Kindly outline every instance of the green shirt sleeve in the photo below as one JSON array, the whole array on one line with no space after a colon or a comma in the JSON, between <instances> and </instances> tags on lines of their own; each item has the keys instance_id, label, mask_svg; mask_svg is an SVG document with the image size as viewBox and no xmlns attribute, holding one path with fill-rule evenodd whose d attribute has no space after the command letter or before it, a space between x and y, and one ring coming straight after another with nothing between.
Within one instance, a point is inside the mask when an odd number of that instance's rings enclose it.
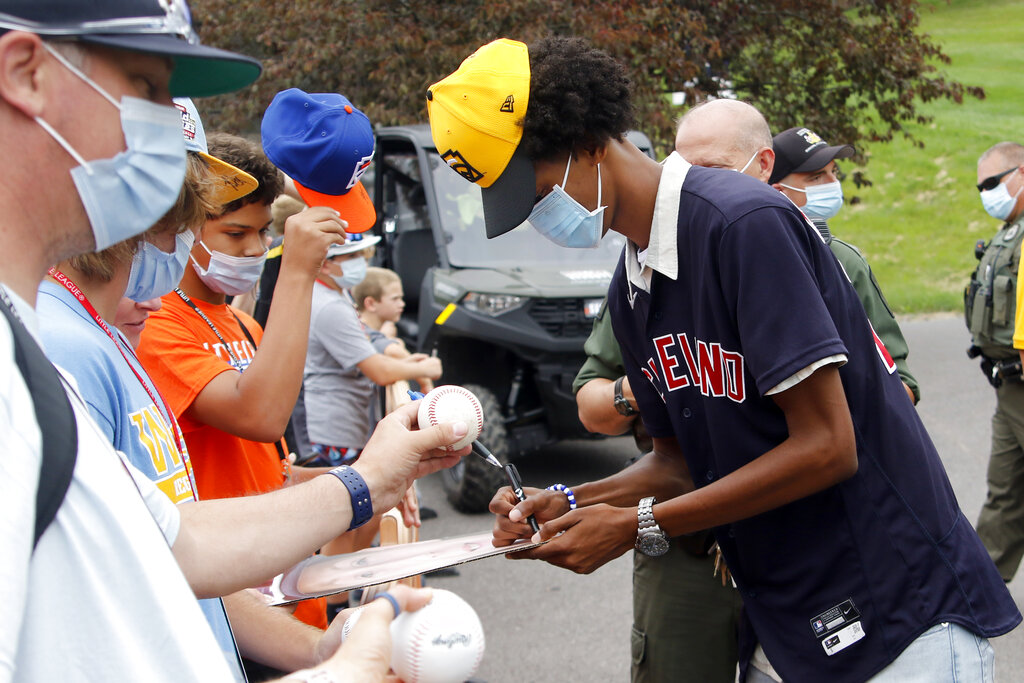
<instances>
[{"instance_id":1,"label":"green shirt sleeve","mask_svg":"<svg viewBox=\"0 0 1024 683\"><path fill-rule=\"evenodd\" d=\"M591 334L584 346L587 359L573 381L573 390L574 394L578 392L582 386L592 379L601 378L612 380L624 375L625 371L619 346L613 332L610 317L607 313L607 300L605 300L597 317L594 322Z\"/></svg>"},{"instance_id":2,"label":"green shirt sleeve","mask_svg":"<svg viewBox=\"0 0 1024 683\"><path fill-rule=\"evenodd\" d=\"M874 330L885 346L896 365L900 377L912 391L916 400L920 401L920 389L917 381L909 370L906 359L909 353L908 345L890 308L867 262L858 250L853 246L840 240L833 238L830 247L849 277L860 299Z\"/></svg>"}]
</instances>

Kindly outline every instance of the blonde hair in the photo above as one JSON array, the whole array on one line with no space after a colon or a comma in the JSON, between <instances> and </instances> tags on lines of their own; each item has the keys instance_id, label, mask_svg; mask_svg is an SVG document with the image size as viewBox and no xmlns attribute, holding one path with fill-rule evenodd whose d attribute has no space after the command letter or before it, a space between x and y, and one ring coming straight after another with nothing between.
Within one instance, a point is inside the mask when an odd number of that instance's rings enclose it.
<instances>
[{"instance_id":1,"label":"blonde hair","mask_svg":"<svg viewBox=\"0 0 1024 683\"><path fill-rule=\"evenodd\" d=\"M209 213L214 212L219 208L212 200L217 181L210 173L206 162L196 153L188 152L185 179L175 203L154 226L142 234L115 244L102 251L72 257L69 261L71 266L90 279L108 282L112 279L118 267L131 261L138 248L139 243L145 239L173 230L177 233L200 226L204 223Z\"/></svg>"},{"instance_id":2,"label":"blonde hair","mask_svg":"<svg viewBox=\"0 0 1024 683\"><path fill-rule=\"evenodd\" d=\"M363 281L354 287L352 293L356 302L357 310L361 313L364 309L364 301L368 296L379 302L383 297L384 289L389 285L402 282L397 273L387 268L375 267L369 267Z\"/></svg>"},{"instance_id":3,"label":"blonde hair","mask_svg":"<svg viewBox=\"0 0 1024 683\"><path fill-rule=\"evenodd\" d=\"M293 215L299 213L307 208L306 204L299 200L287 194L281 194L274 201L271 206L272 221L271 226L273 233L279 236L284 234L284 226L287 219Z\"/></svg>"}]
</instances>

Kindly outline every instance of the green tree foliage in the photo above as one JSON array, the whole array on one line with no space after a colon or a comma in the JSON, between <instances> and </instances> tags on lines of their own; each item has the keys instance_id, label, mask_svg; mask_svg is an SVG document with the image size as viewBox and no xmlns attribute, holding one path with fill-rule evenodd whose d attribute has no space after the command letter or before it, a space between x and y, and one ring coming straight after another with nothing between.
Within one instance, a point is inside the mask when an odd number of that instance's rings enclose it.
<instances>
[{"instance_id":1,"label":"green tree foliage","mask_svg":"<svg viewBox=\"0 0 1024 683\"><path fill-rule=\"evenodd\" d=\"M260 116L276 92L287 87L344 93L377 124L387 125L425 121L425 88L454 70L476 47L501 36L529 42L550 34L583 36L629 65L634 81L639 125L664 152L670 148L680 107L670 105L667 93L682 90L690 103L711 96L739 96L762 108L776 132L797 124L810 126L830 140L858 145L902 136L913 139L904 124L929 120L917 110L918 103L943 97L960 103L965 95L983 97L983 91L947 79L936 67L949 62L937 44L918 32L917 0L698 0L659 1L525 0L520 2L408 0L192 0L193 12L205 43L246 53L262 60L265 71L260 80L244 92L203 102L208 127L248 132L258 131Z\"/></svg>"}]
</instances>

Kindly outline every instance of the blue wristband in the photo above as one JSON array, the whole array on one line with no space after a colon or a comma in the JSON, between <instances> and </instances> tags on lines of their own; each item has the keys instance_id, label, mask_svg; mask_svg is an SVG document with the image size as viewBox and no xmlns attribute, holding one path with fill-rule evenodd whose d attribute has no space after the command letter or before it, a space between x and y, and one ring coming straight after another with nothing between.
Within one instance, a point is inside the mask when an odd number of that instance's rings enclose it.
<instances>
[{"instance_id":1,"label":"blue wristband","mask_svg":"<svg viewBox=\"0 0 1024 683\"><path fill-rule=\"evenodd\" d=\"M556 491L564 493L566 496L571 510L576 510L577 505L574 493L572 489L562 484L555 484L547 487L547 490Z\"/></svg>"},{"instance_id":2,"label":"blue wristband","mask_svg":"<svg viewBox=\"0 0 1024 683\"><path fill-rule=\"evenodd\" d=\"M397 600L390 592L385 591L375 595L373 600L381 599L385 599L390 602L394 612L394 617L397 618L402 611Z\"/></svg>"},{"instance_id":3,"label":"blue wristband","mask_svg":"<svg viewBox=\"0 0 1024 683\"><path fill-rule=\"evenodd\" d=\"M367 523L373 517L373 509L369 489L361 475L354 468L344 465L330 470L330 474L336 476L347 488L351 498L352 518L348 530L353 530Z\"/></svg>"}]
</instances>

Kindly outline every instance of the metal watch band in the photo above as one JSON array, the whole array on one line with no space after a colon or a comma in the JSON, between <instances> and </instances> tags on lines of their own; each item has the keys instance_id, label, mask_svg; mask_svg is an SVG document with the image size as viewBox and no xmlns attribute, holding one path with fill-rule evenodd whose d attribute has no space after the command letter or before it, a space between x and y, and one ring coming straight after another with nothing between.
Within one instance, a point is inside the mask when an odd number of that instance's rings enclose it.
<instances>
[{"instance_id":1,"label":"metal watch band","mask_svg":"<svg viewBox=\"0 0 1024 683\"><path fill-rule=\"evenodd\" d=\"M641 499L638 506L638 535L642 535L645 530L658 527L653 515L653 505L657 499L652 496Z\"/></svg>"},{"instance_id":2,"label":"metal watch band","mask_svg":"<svg viewBox=\"0 0 1024 683\"><path fill-rule=\"evenodd\" d=\"M346 487L351 497L352 517L348 530L353 530L367 523L373 516L372 504L369 489L361 475L349 466L344 465L330 470L330 474L336 476Z\"/></svg>"}]
</instances>

